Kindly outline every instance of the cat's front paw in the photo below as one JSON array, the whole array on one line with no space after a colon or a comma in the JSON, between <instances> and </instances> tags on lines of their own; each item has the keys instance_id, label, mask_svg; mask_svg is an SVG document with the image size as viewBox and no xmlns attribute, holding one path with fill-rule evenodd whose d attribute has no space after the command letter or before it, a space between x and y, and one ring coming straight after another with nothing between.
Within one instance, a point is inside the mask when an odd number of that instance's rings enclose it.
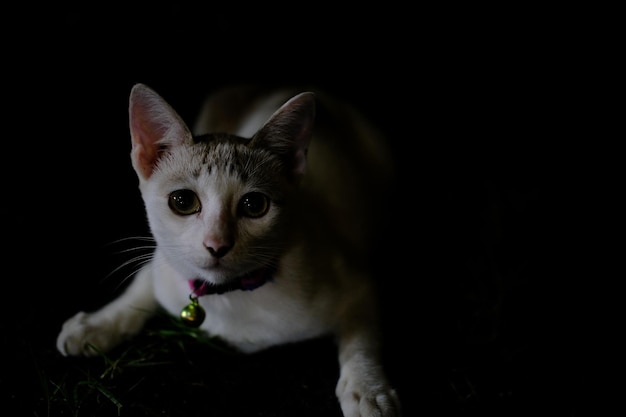
<instances>
[{"instance_id":1,"label":"cat's front paw","mask_svg":"<svg viewBox=\"0 0 626 417\"><path fill-rule=\"evenodd\" d=\"M99 323L91 315L81 311L63 323L62 329L57 338L57 348L62 355L67 356L95 356L100 352L107 351L117 343L119 338L105 322Z\"/></svg>"},{"instance_id":2,"label":"cat's front paw","mask_svg":"<svg viewBox=\"0 0 626 417\"><path fill-rule=\"evenodd\" d=\"M396 391L385 382L372 383L354 377L343 375L340 379L337 385L336 392L344 417L401 417L400 403Z\"/></svg>"}]
</instances>

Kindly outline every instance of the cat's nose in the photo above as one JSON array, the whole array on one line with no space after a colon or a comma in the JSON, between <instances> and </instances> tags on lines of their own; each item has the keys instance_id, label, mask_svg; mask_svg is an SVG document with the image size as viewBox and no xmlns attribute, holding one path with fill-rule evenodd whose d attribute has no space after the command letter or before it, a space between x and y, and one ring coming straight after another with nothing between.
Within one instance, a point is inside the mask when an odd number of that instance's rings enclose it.
<instances>
[{"instance_id":1,"label":"cat's nose","mask_svg":"<svg viewBox=\"0 0 626 417\"><path fill-rule=\"evenodd\" d=\"M232 245L228 246L221 246L216 249L210 246L207 246L207 249L211 255L212 256L216 258L220 258L224 256L229 252L232 247Z\"/></svg>"}]
</instances>

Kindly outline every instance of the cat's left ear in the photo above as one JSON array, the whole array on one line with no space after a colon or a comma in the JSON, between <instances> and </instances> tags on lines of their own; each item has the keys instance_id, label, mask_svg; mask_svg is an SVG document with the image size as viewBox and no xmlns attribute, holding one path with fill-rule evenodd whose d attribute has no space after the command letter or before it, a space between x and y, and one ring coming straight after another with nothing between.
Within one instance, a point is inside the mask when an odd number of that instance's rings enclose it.
<instances>
[{"instance_id":1,"label":"cat's left ear","mask_svg":"<svg viewBox=\"0 0 626 417\"><path fill-rule=\"evenodd\" d=\"M285 158L293 180L297 182L306 172L307 159L306 154L311 139L315 116L315 95L311 92L303 92L293 97L280 107L259 130L252 138L249 146L261 146L269 149Z\"/></svg>"},{"instance_id":2,"label":"cat's left ear","mask_svg":"<svg viewBox=\"0 0 626 417\"><path fill-rule=\"evenodd\" d=\"M130 93L129 106L129 120L132 143L131 157L133 166L140 179L147 180L151 175L160 156L169 148L185 141L192 141L192 135L188 127L174 109L160 96L150 88L140 83L134 85Z\"/></svg>"}]
</instances>

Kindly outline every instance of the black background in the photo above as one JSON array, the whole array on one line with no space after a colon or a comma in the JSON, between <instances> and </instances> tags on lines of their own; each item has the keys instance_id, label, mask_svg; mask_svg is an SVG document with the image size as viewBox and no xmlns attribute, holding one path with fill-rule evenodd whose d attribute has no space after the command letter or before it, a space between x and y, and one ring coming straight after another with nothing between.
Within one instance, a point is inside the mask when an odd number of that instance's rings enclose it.
<instances>
[{"instance_id":1,"label":"black background","mask_svg":"<svg viewBox=\"0 0 626 417\"><path fill-rule=\"evenodd\" d=\"M2 177L4 182L2 212L11 273L5 272L8 300L3 318L4 347L9 353L2 391L26 415L45 415L40 384L31 364L36 362L51 379L68 361L55 353L54 341L63 321L78 310L95 308L111 298L124 275L106 276L120 263L113 241L147 233L143 210L129 156L128 96L133 83L143 82L157 91L190 123L204 95L224 85L242 82L315 85L353 103L387 134L399 173L392 203L394 215L388 236L379 243L386 330L385 353L391 379L398 387L407 415L532 415L542 401L567 416L585 410L590 396L586 368L570 367L566 343L537 342L534 327L541 316L537 294L544 283L546 254L556 233L545 226L550 193L559 191L546 168L561 156L563 104L576 97L570 88L570 53L580 41L554 22L564 17L545 10L516 9L414 8L403 10L365 9L339 12L308 5L276 11L165 4L148 6L97 6L11 11L4 19L20 22L5 34L4 85L9 113L5 125ZM292 415L281 398L303 396L296 415L333 415L335 403L312 403L284 378L317 368L321 390L332 397L334 388L333 349L323 342L285 349L278 354L217 367L229 381L217 385L214 394L222 400L211 415L234 415L256 407L240 405L240 381L258 381L259 415ZM268 359L273 376L250 376ZM159 395L186 395L168 387ZM559 330L569 336L570 326Z\"/></svg>"}]
</instances>

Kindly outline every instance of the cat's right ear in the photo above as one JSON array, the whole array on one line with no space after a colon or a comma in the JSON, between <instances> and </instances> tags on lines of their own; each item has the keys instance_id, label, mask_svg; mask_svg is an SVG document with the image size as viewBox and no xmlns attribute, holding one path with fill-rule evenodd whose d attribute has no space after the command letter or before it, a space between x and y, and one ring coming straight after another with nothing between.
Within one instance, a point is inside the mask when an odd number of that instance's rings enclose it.
<instances>
[{"instance_id":1,"label":"cat's right ear","mask_svg":"<svg viewBox=\"0 0 626 417\"><path fill-rule=\"evenodd\" d=\"M271 150L284 157L289 174L296 183L305 175L307 163L307 150L311 139L316 109L314 92L303 92L291 98L277 110L273 114L270 118L251 139L250 146L260 146Z\"/></svg>"},{"instance_id":2,"label":"cat's right ear","mask_svg":"<svg viewBox=\"0 0 626 417\"><path fill-rule=\"evenodd\" d=\"M151 175L161 155L171 147L186 141L192 141L192 134L182 119L172 107L159 95L153 90L144 84L138 83L132 87L129 100L129 121L132 144L131 157L133 166L140 179L147 180Z\"/></svg>"}]
</instances>

